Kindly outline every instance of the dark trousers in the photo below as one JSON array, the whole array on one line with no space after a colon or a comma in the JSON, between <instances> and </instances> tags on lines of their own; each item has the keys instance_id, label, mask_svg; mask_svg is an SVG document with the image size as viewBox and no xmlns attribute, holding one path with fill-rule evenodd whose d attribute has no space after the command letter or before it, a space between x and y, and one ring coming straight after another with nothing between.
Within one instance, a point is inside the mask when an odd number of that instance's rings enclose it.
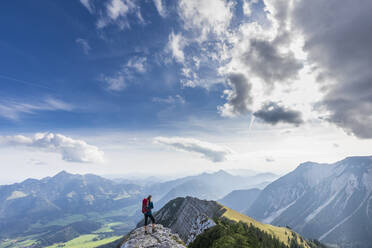
<instances>
[{"instance_id":1,"label":"dark trousers","mask_svg":"<svg viewBox=\"0 0 372 248\"><path fill-rule=\"evenodd\" d=\"M155 224L155 220L152 214L149 215L145 214L144 213L145 222L145 226L147 226L148 222L148 218L150 218L152 223Z\"/></svg>"}]
</instances>

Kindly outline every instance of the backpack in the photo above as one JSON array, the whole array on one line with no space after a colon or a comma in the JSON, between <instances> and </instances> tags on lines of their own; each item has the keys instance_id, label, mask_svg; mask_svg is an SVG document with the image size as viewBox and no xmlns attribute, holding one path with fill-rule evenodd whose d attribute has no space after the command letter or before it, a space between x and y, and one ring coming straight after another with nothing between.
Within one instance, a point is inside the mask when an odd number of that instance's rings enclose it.
<instances>
[{"instance_id":1,"label":"backpack","mask_svg":"<svg viewBox=\"0 0 372 248\"><path fill-rule=\"evenodd\" d=\"M147 211L148 199L146 198L144 198L142 202L142 213L146 213Z\"/></svg>"}]
</instances>

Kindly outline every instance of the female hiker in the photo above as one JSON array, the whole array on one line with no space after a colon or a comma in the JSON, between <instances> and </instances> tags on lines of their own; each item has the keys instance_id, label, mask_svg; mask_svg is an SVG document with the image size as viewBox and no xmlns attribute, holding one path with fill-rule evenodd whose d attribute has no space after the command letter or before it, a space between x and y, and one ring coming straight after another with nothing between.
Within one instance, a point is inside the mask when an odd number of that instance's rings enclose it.
<instances>
[{"instance_id":1,"label":"female hiker","mask_svg":"<svg viewBox=\"0 0 372 248\"><path fill-rule=\"evenodd\" d=\"M148 197L143 200L142 211L144 213L145 223L144 227L145 229L145 234L147 234L147 230L148 218L150 218L152 223L152 231L154 234L155 230L155 220L152 214L151 208L152 209L154 208L152 200L152 196L150 194Z\"/></svg>"}]
</instances>

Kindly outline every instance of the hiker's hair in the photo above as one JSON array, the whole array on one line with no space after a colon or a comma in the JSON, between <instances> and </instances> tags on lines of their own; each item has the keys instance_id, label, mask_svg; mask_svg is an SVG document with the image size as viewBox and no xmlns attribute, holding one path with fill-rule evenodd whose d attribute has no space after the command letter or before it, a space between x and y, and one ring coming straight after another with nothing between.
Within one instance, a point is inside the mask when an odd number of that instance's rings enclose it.
<instances>
[{"instance_id":1,"label":"hiker's hair","mask_svg":"<svg viewBox=\"0 0 372 248\"><path fill-rule=\"evenodd\" d=\"M147 198L149 201L152 197L152 195L149 195Z\"/></svg>"}]
</instances>

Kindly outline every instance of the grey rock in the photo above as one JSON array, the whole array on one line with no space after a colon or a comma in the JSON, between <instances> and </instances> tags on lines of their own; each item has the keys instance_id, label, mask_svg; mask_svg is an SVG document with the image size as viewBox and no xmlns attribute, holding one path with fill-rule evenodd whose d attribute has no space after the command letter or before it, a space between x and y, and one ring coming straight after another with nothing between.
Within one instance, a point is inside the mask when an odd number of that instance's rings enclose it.
<instances>
[{"instance_id":1,"label":"grey rock","mask_svg":"<svg viewBox=\"0 0 372 248\"><path fill-rule=\"evenodd\" d=\"M188 244L194 240L198 234L202 233L206 229L215 225L213 218L221 216L225 210L224 210L223 206L214 201L201 200L193 197L184 197L186 198L179 197L169 202L161 209L154 214L156 222L162 224L178 234L183 241ZM139 227L144 225L143 220L136 226Z\"/></svg>"},{"instance_id":2,"label":"grey rock","mask_svg":"<svg viewBox=\"0 0 372 248\"><path fill-rule=\"evenodd\" d=\"M186 248L182 241L178 235L173 233L169 228L166 228L159 224L158 223L155 227L156 232L152 233L151 224L148 228L148 234L146 234L143 227L138 228L132 231L126 238L124 242L121 246L121 248Z\"/></svg>"}]
</instances>

